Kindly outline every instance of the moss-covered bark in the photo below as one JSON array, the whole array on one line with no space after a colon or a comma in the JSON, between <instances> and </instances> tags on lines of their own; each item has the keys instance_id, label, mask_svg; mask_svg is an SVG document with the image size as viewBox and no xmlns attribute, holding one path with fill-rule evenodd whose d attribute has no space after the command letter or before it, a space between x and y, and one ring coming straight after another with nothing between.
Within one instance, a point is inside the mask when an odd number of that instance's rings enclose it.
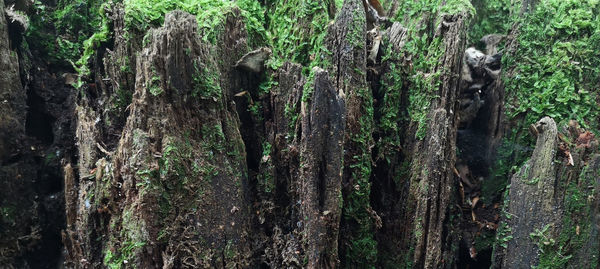
<instances>
[{"instance_id":1,"label":"moss-covered bark","mask_svg":"<svg viewBox=\"0 0 600 269\"><path fill-rule=\"evenodd\" d=\"M598 145L593 136L598 126L598 49L600 28L597 1L469 1L463 0L381 1L385 8L377 22L369 11L371 1L140 0L106 2L73 0L28 3L6 0L31 20L28 32L15 20L5 21L4 6L0 3L0 98L0 180L7 188L7 194L0 197L0 267L40 267L42 254L51 254L58 263L62 241L67 268L442 268L489 266L495 244L495 266L506 268L530 267L598 267ZM487 63L464 65L466 48L476 44L486 34L506 38L490 47L482 59L503 59L502 79L496 79L501 69L487 70ZM260 71L241 68L237 61L252 51L270 52ZM534 139L523 130L547 114L559 122L557 129L549 117L537 124L538 144L528 162ZM468 71L494 76L480 84L466 78ZM465 107L469 101L481 106L469 115ZM589 133L572 122L569 128L561 130L569 119L576 119ZM504 201L502 196L510 177L513 181ZM465 90L480 89L471 101ZM467 180L468 170L477 175L476 182Z\"/></svg>"}]
</instances>

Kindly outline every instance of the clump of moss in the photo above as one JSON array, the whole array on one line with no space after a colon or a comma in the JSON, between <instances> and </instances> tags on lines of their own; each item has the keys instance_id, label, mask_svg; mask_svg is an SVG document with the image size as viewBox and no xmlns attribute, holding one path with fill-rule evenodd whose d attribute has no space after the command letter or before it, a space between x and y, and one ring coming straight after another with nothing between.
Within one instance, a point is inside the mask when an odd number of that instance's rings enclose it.
<instances>
[{"instance_id":1,"label":"clump of moss","mask_svg":"<svg viewBox=\"0 0 600 269\"><path fill-rule=\"evenodd\" d=\"M405 78L403 70L400 66L401 60L391 49L387 49L383 61L387 63L390 71L385 73L382 79L382 85L379 91L383 96L379 110L377 111L379 120L377 123L377 129L380 134L377 146L378 152L377 159L384 159L390 164L390 154L399 150L401 146L400 133L401 122L407 118L401 109L401 97Z\"/></svg>"},{"instance_id":2,"label":"clump of moss","mask_svg":"<svg viewBox=\"0 0 600 269\"><path fill-rule=\"evenodd\" d=\"M116 227L117 223L120 224L121 229L118 236L122 239L111 238L108 242L103 261L108 268L114 269L127 268L127 264L133 264L138 252L144 246L147 239L142 232L144 229L145 223L134 214L134 204L124 210L120 219L113 219L111 226Z\"/></svg>"},{"instance_id":3,"label":"clump of moss","mask_svg":"<svg viewBox=\"0 0 600 269\"><path fill-rule=\"evenodd\" d=\"M194 64L195 73L193 78L194 86L192 93L194 97L198 96L203 99L211 99L215 101L221 97L222 91L219 83L218 72L216 65L195 61Z\"/></svg>"},{"instance_id":4,"label":"clump of moss","mask_svg":"<svg viewBox=\"0 0 600 269\"><path fill-rule=\"evenodd\" d=\"M264 20L263 18L264 10L260 4L256 1L246 0L235 2L220 0L215 1L209 0L168 0L164 1L160 0L125 0L124 3L126 16L125 21L127 28L143 32L152 27L157 27L163 24L166 13L173 10L181 10L197 16L199 30L204 40L212 43L216 43L218 35L223 29L226 16L233 8L238 7L242 9L242 14L245 18L246 29L251 37L264 40Z\"/></svg>"},{"instance_id":5,"label":"clump of moss","mask_svg":"<svg viewBox=\"0 0 600 269\"><path fill-rule=\"evenodd\" d=\"M503 153L493 171L495 175L508 176L513 167L520 167L529 153L527 149L535 143L534 138L522 131L529 125L536 122L544 116L550 116L561 125L574 118L582 125L593 132L598 132L600 111L597 105L599 98L596 88L600 79L600 59L596 56L600 48L600 4L596 1L576 1L544 0L539 3L534 10L520 18L512 16L511 22L520 24L517 34L515 51L504 56L502 61L503 69L509 71L502 76L506 91L506 112L513 125L504 144L508 146L508 152ZM519 7L510 7L513 15Z\"/></svg>"},{"instance_id":6,"label":"clump of moss","mask_svg":"<svg viewBox=\"0 0 600 269\"><path fill-rule=\"evenodd\" d=\"M598 1L554 0L540 1L535 10L525 17L517 39L518 47L514 54L502 59L505 70L514 70L513 75L504 78L507 95L507 113L510 118L525 117L524 124L531 124L545 116L550 116L558 122L565 122L573 118L585 127L597 130L600 111L597 105L598 95L596 91L600 77L600 58L596 56L600 48L600 5Z\"/></svg>"},{"instance_id":7,"label":"clump of moss","mask_svg":"<svg viewBox=\"0 0 600 269\"><path fill-rule=\"evenodd\" d=\"M267 39L272 40L273 56L269 62L269 66L275 69L282 65L284 61L289 61L298 63L308 67L303 70L307 73L322 60L323 41L327 32L327 26L330 20L328 12L328 1L291 0L293 1L279 1L275 2L269 6L270 15L268 18L269 25L267 31Z\"/></svg>"}]
</instances>

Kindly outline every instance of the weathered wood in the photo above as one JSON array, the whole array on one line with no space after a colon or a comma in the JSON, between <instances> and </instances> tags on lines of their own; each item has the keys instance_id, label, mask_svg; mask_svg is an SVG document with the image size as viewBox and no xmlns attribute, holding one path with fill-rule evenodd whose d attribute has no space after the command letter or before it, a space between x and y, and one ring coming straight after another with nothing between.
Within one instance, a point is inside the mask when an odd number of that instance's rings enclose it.
<instances>
[{"instance_id":1,"label":"weathered wood","mask_svg":"<svg viewBox=\"0 0 600 269\"><path fill-rule=\"evenodd\" d=\"M509 241L502 264L502 268L528 268L538 263L538 249L534 241L528 236L537 229L542 230L546 225L550 225L551 233L556 229L558 217L561 213L555 199L555 192L556 180L554 160L556 155L557 138L557 126L551 118L546 117L536 124L536 128L539 132L536 147L531 158L511 180L510 194L507 203L509 203L507 213L511 217L506 221L512 232L513 240Z\"/></svg>"},{"instance_id":2,"label":"weathered wood","mask_svg":"<svg viewBox=\"0 0 600 269\"><path fill-rule=\"evenodd\" d=\"M3 190L0 196L0 208L2 212L0 219L0 267L24 266L22 259L24 255L39 243L41 238L38 217L37 206L35 202L34 181L37 175L32 160L23 157L33 150L25 145L25 125L27 110L26 102L27 98L26 93L21 84L19 73L19 61L15 48L11 47L11 41L9 37L9 27L6 19L4 2L0 0L0 184Z\"/></svg>"},{"instance_id":3,"label":"weathered wood","mask_svg":"<svg viewBox=\"0 0 600 269\"><path fill-rule=\"evenodd\" d=\"M494 257L494 268L528 268L540 265L548 266L548 262L562 262L561 266L572 268L582 266L586 268L595 268L598 264L600 236L598 238L598 202L597 189L600 185L598 181L598 168L600 157L597 153L597 143L593 138L589 144L569 143L565 141L575 141L584 132L575 125L570 126L568 131L559 132L555 123L551 118L545 117L530 128L537 137L536 147L531 157L512 178L505 212L502 222L503 230L499 237L499 242L506 242L506 249L498 244ZM565 242L562 233L568 233L569 237Z\"/></svg>"},{"instance_id":4,"label":"weathered wood","mask_svg":"<svg viewBox=\"0 0 600 269\"><path fill-rule=\"evenodd\" d=\"M82 249L81 256L73 255L72 264L78 267L109 265L123 258L130 264L143 268L203 267L248 266L250 254L248 250L248 207L244 205L247 180L245 153L235 109L228 100L225 90L232 90L227 82L222 83L215 74L218 70L216 55L212 54L213 47L200 41L195 16L176 11L166 15L165 24L162 28L150 30L148 45L137 58L136 68L135 89L129 115L116 151L106 152L108 160L101 159L95 164L96 176L79 184L78 236L68 240L68 249L76 254ZM83 118L80 135L94 134L85 126L96 119ZM97 233L103 234L107 240L96 243L92 236ZM89 163L96 157L88 156L83 163ZM86 177L87 170L80 171L81 178ZM106 253L99 253L97 249L106 249ZM85 193L93 193L97 197L90 197Z\"/></svg>"},{"instance_id":5,"label":"weathered wood","mask_svg":"<svg viewBox=\"0 0 600 269\"><path fill-rule=\"evenodd\" d=\"M329 28L325 41L325 45L331 54L328 58L331 64L329 70L333 83L341 95L345 96L346 114L344 141L344 164L342 189L344 208L343 217L340 226L340 253L346 256L344 266L369 266L370 261L376 257L359 256L376 250L369 246L369 241L374 242L371 234L374 228L373 221L367 212L373 212L369 203L371 167L371 151L373 143L372 135L373 125L373 99L371 91L367 84L366 76L367 50L367 21L362 0L345 1L333 24ZM356 242L365 242L359 247ZM358 248L367 248L359 251Z\"/></svg>"},{"instance_id":6,"label":"weathered wood","mask_svg":"<svg viewBox=\"0 0 600 269\"><path fill-rule=\"evenodd\" d=\"M345 110L343 97L334 87L327 72L316 68L315 72L314 91L310 105L303 103L302 108L302 137L300 151L300 157L302 165L300 169L301 187L300 196L304 239L307 245L305 251L309 262L305 265L309 268L335 268L339 267L338 252L338 241L340 213L343 154L343 138L345 126Z\"/></svg>"},{"instance_id":7,"label":"weathered wood","mask_svg":"<svg viewBox=\"0 0 600 269\"><path fill-rule=\"evenodd\" d=\"M413 229L415 237L414 248L414 266L418 268L439 268L452 263L454 261L445 259L446 256L452 257L451 243L444 236L443 232L445 228L454 182L453 168L455 163L457 119L457 106L459 79L456 74L460 73L463 52L465 47L467 23L469 17L467 13L460 12L454 15L442 15L440 24L436 30L435 36L441 38L444 44L445 52L437 65L433 66L431 73L441 70L440 85L436 90L438 98L432 101L431 110L427 127L427 138L423 141L418 141L412 152L413 160L411 175L411 193L416 199L415 219Z\"/></svg>"},{"instance_id":8,"label":"weathered wood","mask_svg":"<svg viewBox=\"0 0 600 269\"><path fill-rule=\"evenodd\" d=\"M25 132L26 102L26 94L22 87L19 75L19 61L15 50L10 45L10 41L8 33L8 26L5 15L4 3L0 3L0 162L4 162L13 155L18 154L19 148Z\"/></svg>"}]
</instances>

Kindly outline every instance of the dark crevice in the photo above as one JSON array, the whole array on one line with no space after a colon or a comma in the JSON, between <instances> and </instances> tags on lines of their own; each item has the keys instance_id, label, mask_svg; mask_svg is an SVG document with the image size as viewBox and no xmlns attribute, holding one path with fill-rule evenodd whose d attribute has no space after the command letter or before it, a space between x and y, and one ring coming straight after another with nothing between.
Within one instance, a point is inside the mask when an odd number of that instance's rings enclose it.
<instances>
[{"instance_id":1,"label":"dark crevice","mask_svg":"<svg viewBox=\"0 0 600 269\"><path fill-rule=\"evenodd\" d=\"M49 145L53 143L54 139L54 136L52 128L55 119L46 112L45 107L45 101L33 91L31 89L28 93L28 97L27 104L29 108L27 115L26 122L26 135L37 138L39 141L45 145Z\"/></svg>"},{"instance_id":2,"label":"dark crevice","mask_svg":"<svg viewBox=\"0 0 600 269\"><path fill-rule=\"evenodd\" d=\"M493 238L495 231L493 227L497 224L498 220L499 209L488 201L481 201L483 186L496 179L492 176L492 166L495 161L501 127L500 122L503 104L503 90L499 87L494 78L498 76L499 61L494 61L492 66L486 64L493 59L497 60L496 55L486 55L470 47L465 53L465 65L462 72L459 101L459 107L460 123L457 132L457 147L458 151L455 168L455 181L457 185L457 190L458 203L461 208L459 215L461 220L458 228L462 234L458 252L457 263L458 268L489 268L491 264L491 257L492 247L489 238Z\"/></svg>"},{"instance_id":3,"label":"dark crevice","mask_svg":"<svg viewBox=\"0 0 600 269\"><path fill-rule=\"evenodd\" d=\"M256 174L258 173L262 154L262 142L261 140L262 130L256 127L262 124L257 117L250 112L251 106L260 101L257 93L261 79L257 76L253 74L244 73L240 71L236 71L237 75L240 79L240 91L246 91L246 94L239 96L233 97L236 105L236 109L241 123L240 130L246 149L247 156L246 160L248 169ZM263 111L259 111L259 114L263 115Z\"/></svg>"},{"instance_id":4,"label":"dark crevice","mask_svg":"<svg viewBox=\"0 0 600 269\"><path fill-rule=\"evenodd\" d=\"M11 156L2 162L2 166L6 166L14 164L20 162L22 159L23 155L19 154L18 154Z\"/></svg>"},{"instance_id":5,"label":"dark crevice","mask_svg":"<svg viewBox=\"0 0 600 269\"><path fill-rule=\"evenodd\" d=\"M23 143L23 151L7 160L2 164L21 163L31 166L31 176L25 180L30 180L35 206L34 218L37 224L33 227L39 228L39 241L26 252L23 256L30 268L60 268L63 257L63 245L61 232L66 227L64 183L62 160L73 162L76 157L74 150L75 125L73 120L74 102L74 92L71 87L66 86L60 74L66 70L59 68L48 69L47 63L41 61L38 56L39 52L22 50L20 54L20 63L27 63L27 58L31 57L31 65L24 64L20 66L21 81L27 94L27 108L25 122L25 133L27 137Z\"/></svg>"},{"instance_id":6,"label":"dark crevice","mask_svg":"<svg viewBox=\"0 0 600 269\"><path fill-rule=\"evenodd\" d=\"M32 268L57 268L62 255L63 245L60 231L66 227L65 206L63 179L60 169L56 163L51 163L46 159L39 157L32 157L39 168L37 172L37 177L34 181L34 188L36 195L36 202L38 203L37 214L40 220L40 232L41 238L36 247L26 254L27 259Z\"/></svg>"}]
</instances>

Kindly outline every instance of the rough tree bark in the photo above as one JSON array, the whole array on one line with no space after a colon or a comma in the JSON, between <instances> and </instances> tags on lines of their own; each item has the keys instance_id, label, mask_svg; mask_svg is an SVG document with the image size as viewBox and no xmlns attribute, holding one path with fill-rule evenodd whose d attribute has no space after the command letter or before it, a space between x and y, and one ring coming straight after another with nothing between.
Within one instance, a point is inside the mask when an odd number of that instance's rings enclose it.
<instances>
[{"instance_id":1,"label":"rough tree bark","mask_svg":"<svg viewBox=\"0 0 600 269\"><path fill-rule=\"evenodd\" d=\"M537 123L535 127L539 133L536 146L531 159L511 180L510 194L508 200L509 205L507 211L511 218L507 222L513 231L514 240L509 241L505 256L511 258L503 260L503 268L529 267L536 264L538 250L534 241L529 238L529 234L533 233L535 229L541 229L548 224L554 227L557 223L557 216L561 215L555 199L555 193L556 179L554 162L558 140L558 133L556 124L551 118L545 118Z\"/></svg>"},{"instance_id":2,"label":"rough tree bark","mask_svg":"<svg viewBox=\"0 0 600 269\"><path fill-rule=\"evenodd\" d=\"M495 261L494 268L529 268L533 266L559 266L569 268L579 267L594 268L598 266L600 237L598 237L598 195L596 190L599 185L598 168L600 157L597 152L598 143L589 132L582 130L574 121L559 133L556 123L550 117L545 117L530 128L537 137L537 144L531 157L512 178L507 200L505 202L505 211L502 221L503 228L498 236L505 245L496 246ZM575 253L568 256L563 254L570 252Z\"/></svg>"},{"instance_id":3,"label":"rough tree bark","mask_svg":"<svg viewBox=\"0 0 600 269\"><path fill-rule=\"evenodd\" d=\"M29 53L8 36L4 5L0 2L0 181L7 189L1 197L0 266L35 267L34 254L46 254L38 247L48 242L42 222L49 220L64 226L65 265L69 268L255 268L260 267L283 268L452 268L457 267L460 213L456 208L460 183L454 174L458 144L460 77L470 13L455 7L458 1L429 1L404 20L369 31L362 0L346 0L338 10L332 0L321 6L302 2L302 15L289 15L298 21L290 32L300 52L317 43L322 54L292 55L256 74L234 66L243 55L263 44L251 44L244 18L248 13L231 5L220 19L215 44L203 41L196 17L178 10L167 14L162 27L143 32L127 28L125 9L121 3L106 12L112 23L112 39L98 47L92 62L93 76L76 92L42 62L23 63ZM496 249L495 266L505 268L528 267L547 260L550 251L571 250L564 266L597 267L600 196L598 192L600 159L588 134L575 125L560 133L552 120L546 117L536 127L539 141L531 159L513 178L503 222L512 229ZM484 136L481 154L490 166L505 129L503 83L498 79L490 89L474 126ZM425 122L412 117L413 94L426 96ZM62 178L64 188L42 193L33 185L50 178ZM44 137L43 130L29 129L26 123L46 121L53 137ZM328 28L316 29L312 19L327 12ZM387 1L390 16L395 18L402 1ZM519 29L516 25L504 52L518 49L514 41ZM50 219L51 212L65 212L65 224L57 223L62 214ZM576 241L564 243L559 235L568 232ZM522 13L533 8L536 1L524 1ZM414 49L422 53L424 63L415 63ZM378 52L372 43L375 38L382 40ZM48 165L39 164L58 151Z\"/></svg>"},{"instance_id":4,"label":"rough tree bark","mask_svg":"<svg viewBox=\"0 0 600 269\"><path fill-rule=\"evenodd\" d=\"M456 116L459 78L455 74L460 73L461 62L465 44L465 40L468 17L466 13L461 13L443 16L435 34L441 38L446 50L439 64L433 68L432 73L438 70L442 70L441 83L438 90L439 99L433 102L428 124L428 137L422 142L418 142L413 151L415 158L412 165L411 178L412 183L411 190L417 201L415 213L416 220L414 226L416 238L414 260L414 266L428 268L445 266L444 257L450 252L448 238L444 238L443 230L446 223L453 186L453 176L452 169L455 161L457 120Z\"/></svg>"},{"instance_id":5,"label":"rough tree bark","mask_svg":"<svg viewBox=\"0 0 600 269\"><path fill-rule=\"evenodd\" d=\"M167 14L164 27L151 32L148 45L137 58L135 89L129 115L116 151L110 152L104 150L105 157L96 162L91 181L86 179L87 170L80 171L77 222L67 241L71 264L81 266L97 266L104 260L105 264L118 263L125 259L139 267L147 267L248 266L248 208L245 204L244 188L248 184L244 150L235 109L226 98L225 90L229 90L217 77L217 61L211 53L214 48L201 42L197 34L197 24L194 16L181 12ZM85 113L80 113L79 137L82 152L96 152L96 136ZM94 241L96 234L107 240L98 245ZM81 165L92 163L82 154ZM108 251L115 260L105 258ZM202 74L208 70L215 73Z\"/></svg>"},{"instance_id":6,"label":"rough tree bark","mask_svg":"<svg viewBox=\"0 0 600 269\"><path fill-rule=\"evenodd\" d=\"M8 24L6 20L4 2L0 1L0 182L5 188L4 192L0 199L0 204L2 208L2 217L0 237L0 264L17 264L16 260L27 250L20 245L34 244L39 238L39 229L34 221L33 217L36 213L33 204L32 180L35 176L33 171L27 168L28 165L19 160L24 151L31 150L22 146L25 136L26 98L26 94L22 87L19 75L19 61L15 50L11 48L8 33Z\"/></svg>"},{"instance_id":7,"label":"rough tree bark","mask_svg":"<svg viewBox=\"0 0 600 269\"><path fill-rule=\"evenodd\" d=\"M335 268L339 267L338 252L338 235L341 210L340 199L342 178L344 122L346 115L343 96L343 92L338 92L329 79L328 73L316 67L315 72L314 91L310 105L303 103L301 112L302 120L302 137L300 151L300 156L302 165L300 169L301 190L300 197L302 202L301 215L304 222L304 237L307 245L305 249L308 259L307 268Z\"/></svg>"},{"instance_id":8,"label":"rough tree bark","mask_svg":"<svg viewBox=\"0 0 600 269\"><path fill-rule=\"evenodd\" d=\"M5 2L0 3L0 183L4 188L0 197L0 267L38 267L58 263L60 255L60 230L64 225L64 206L61 171L59 167L62 159L68 158L73 154L72 121L72 112L74 96L70 88L65 86L56 69L50 69L42 59L32 56L29 50L23 47L23 35L27 27L27 21L21 10L15 10L14 2L8 1L10 8L5 9ZM21 7L22 2L18 2L15 7Z\"/></svg>"}]
</instances>

